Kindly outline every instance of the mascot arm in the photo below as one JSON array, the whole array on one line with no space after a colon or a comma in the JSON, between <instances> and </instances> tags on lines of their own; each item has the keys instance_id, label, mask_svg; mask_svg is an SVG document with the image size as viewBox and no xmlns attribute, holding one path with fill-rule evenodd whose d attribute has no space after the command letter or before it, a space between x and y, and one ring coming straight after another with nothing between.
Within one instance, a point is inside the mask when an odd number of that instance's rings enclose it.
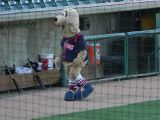
<instances>
[{"instance_id":1,"label":"mascot arm","mask_svg":"<svg viewBox=\"0 0 160 120\"><path fill-rule=\"evenodd\" d=\"M85 66L85 65L87 61L84 62L85 59L87 54L87 50L82 50L84 51L80 51L75 59L73 60L72 65L77 66L83 66L81 67Z\"/></svg>"},{"instance_id":2,"label":"mascot arm","mask_svg":"<svg viewBox=\"0 0 160 120\"><path fill-rule=\"evenodd\" d=\"M59 54L60 55L57 55L54 61L56 66L56 67L60 68L61 63L62 59L61 61L62 55L62 49L60 49Z\"/></svg>"}]
</instances>

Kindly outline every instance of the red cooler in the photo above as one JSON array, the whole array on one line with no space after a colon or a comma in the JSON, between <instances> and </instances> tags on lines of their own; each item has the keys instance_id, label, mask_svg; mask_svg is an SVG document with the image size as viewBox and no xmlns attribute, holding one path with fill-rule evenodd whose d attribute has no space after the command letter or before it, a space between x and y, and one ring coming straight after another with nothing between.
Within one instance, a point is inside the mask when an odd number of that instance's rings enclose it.
<instances>
[{"instance_id":1,"label":"red cooler","mask_svg":"<svg viewBox=\"0 0 160 120\"><path fill-rule=\"evenodd\" d=\"M89 60L90 60L90 64L96 64L94 63L99 64L100 64L100 43L96 43L95 49L96 48L94 53L94 43L89 43L87 46L88 50ZM93 57L96 57L96 61L95 63L95 58ZM95 52L96 54L97 55L94 54Z\"/></svg>"}]
</instances>

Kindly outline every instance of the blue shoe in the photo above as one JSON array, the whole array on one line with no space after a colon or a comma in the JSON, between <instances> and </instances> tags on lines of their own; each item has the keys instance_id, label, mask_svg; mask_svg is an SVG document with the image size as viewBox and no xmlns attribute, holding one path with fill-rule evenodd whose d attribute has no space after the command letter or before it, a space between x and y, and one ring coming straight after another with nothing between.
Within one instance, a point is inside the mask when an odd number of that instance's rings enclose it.
<instances>
[{"instance_id":1,"label":"blue shoe","mask_svg":"<svg viewBox=\"0 0 160 120\"><path fill-rule=\"evenodd\" d=\"M69 101L74 101L75 99L75 93L71 90L69 91L67 91L65 95L64 100Z\"/></svg>"},{"instance_id":2,"label":"blue shoe","mask_svg":"<svg viewBox=\"0 0 160 120\"><path fill-rule=\"evenodd\" d=\"M82 100L83 98L81 90L80 89L76 91L78 92L75 93L75 99L78 100Z\"/></svg>"},{"instance_id":3,"label":"blue shoe","mask_svg":"<svg viewBox=\"0 0 160 120\"><path fill-rule=\"evenodd\" d=\"M93 91L93 87L88 83L84 86L84 90L82 92L83 99L89 96Z\"/></svg>"}]
</instances>

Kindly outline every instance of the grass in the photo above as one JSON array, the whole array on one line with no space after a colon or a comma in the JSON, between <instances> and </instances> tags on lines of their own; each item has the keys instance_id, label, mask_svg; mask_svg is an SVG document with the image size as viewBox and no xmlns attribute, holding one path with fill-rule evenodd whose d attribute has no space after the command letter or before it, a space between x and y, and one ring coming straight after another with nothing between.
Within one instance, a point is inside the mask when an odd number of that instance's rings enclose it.
<instances>
[{"instance_id":1,"label":"grass","mask_svg":"<svg viewBox=\"0 0 160 120\"><path fill-rule=\"evenodd\" d=\"M40 118L34 119L32 120L160 120L160 100L153 100L155 101L151 101L139 103L131 104L123 106L113 107L109 108L105 108L93 110L90 110L81 112L77 112L66 114L55 115L47 117Z\"/></svg>"}]
</instances>

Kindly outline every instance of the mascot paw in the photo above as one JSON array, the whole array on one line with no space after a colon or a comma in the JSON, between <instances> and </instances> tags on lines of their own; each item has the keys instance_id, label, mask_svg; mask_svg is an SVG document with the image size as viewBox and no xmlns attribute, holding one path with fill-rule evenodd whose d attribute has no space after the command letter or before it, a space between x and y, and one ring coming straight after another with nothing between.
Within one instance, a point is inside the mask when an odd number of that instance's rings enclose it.
<instances>
[{"instance_id":1,"label":"mascot paw","mask_svg":"<svg viewBox=\"0 0 160 120\"><path fill-rule=\"evenodd\" d=\"M83 87L85 89L82 91L82 95L84 99L85 98L89 96L93 91L93 87L88 83Z\"/></svg>"},{"instance_id":2,"label":"mascot paw","mask_svg":"<svg viewBox=\"0 0 160 120\"><path fill-rule=\"evenodd\" d=\"M61 64L61 58L57 57L55 59L55 66L59 68L60 68Z\"/></svg>"},{"instance_id":3,"label":"mascot paw","mask_svg":"<svg viewBox=\"0 0 160 120\"><path fill-rule=\"evenodd\" d=\"M72 90L68 90L70 91L67 91L65 95L64 100L69 101L74 101L75 99L75 94Z\"/></svg>"},{"instance_id":4,"label":"mascot paw","mask_svg":"<svg viewBox=\"0 0 160 120\"><path fill-rule=\"evenodd\" d=\"M78 100L82 100L83 98L83 96L81 90L80 89L76 91L75 95L75 99Z\"/></svg>"}]
</instances>

